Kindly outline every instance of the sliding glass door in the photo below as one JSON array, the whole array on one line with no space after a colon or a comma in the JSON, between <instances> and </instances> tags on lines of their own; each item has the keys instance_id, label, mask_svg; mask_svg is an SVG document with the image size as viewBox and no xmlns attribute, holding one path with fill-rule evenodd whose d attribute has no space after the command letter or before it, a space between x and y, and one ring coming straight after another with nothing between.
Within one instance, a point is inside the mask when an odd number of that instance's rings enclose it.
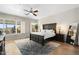
<instances>
[{"instance_id":1,"label":"sliding glass door","mask_svg":"<svg viewBox=\"0 0 79 59\"><path fill-rule=\"evenodd\" d=\"M3 31L4 29L3 28L4 26L3 21L4 20L0 19L0 31L4 32Z\"/></svg>"},{"instance_id":2,"label":"sliding glass door","mask_svg":"<svg viewBox=\"0 0 79 59\"><path fill-rule=\"evenodd\" d=\"M16 21L10 20L5 20L4 25L4 29L6 34L16 33Z\"/></svg>"},{"instance_id":3,"label":"sliding glass door","mask_svg":"<svg viewBox=\"0 0 79 59\"><path fill-rule=\"evenodd\" d=\"M1 31L7 34L20 33L21 33L21 21L10 20L6 20L0 19L0 31Z\"/></svg>"}]
</instances>

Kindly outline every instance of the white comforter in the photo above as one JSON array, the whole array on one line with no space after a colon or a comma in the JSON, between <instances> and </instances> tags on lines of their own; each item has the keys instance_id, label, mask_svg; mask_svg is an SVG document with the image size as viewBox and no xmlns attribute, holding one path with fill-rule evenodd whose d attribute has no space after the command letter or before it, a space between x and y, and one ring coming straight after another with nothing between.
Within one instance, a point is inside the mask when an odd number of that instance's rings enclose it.
<instances>
[{"instance_id":1,"label":"white comforter","mask_svg":"<svg viewBox=\"0 0 79 59\"><path fill-rule=\"evenodd\" d=\"M55 33L50 31L46 32L31 32L31 34L36 34L37 35L44 36L44 40L45 39L55 36Z\"/></svg>"}]
</instances>

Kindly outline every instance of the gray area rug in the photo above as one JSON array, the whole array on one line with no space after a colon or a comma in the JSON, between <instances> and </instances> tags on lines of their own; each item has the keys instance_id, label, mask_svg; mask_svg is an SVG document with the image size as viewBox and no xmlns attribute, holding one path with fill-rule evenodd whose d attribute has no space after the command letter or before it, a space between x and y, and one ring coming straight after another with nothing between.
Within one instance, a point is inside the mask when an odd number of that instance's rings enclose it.
<instances>
[{"instance_id":1,"label":"gray area rug","mask_svg":"<svg viewBox=\"0 0 79 59\"><path fill-rule=\"evenodd\" d=\"M24 40L17 40L15 41L17 46L23 55L47 55L53 50L57 47L61 45L59 44L54 42L50 43L46 43L45 46L42 46L42 45L35 42L31 40L27 39L22 39Z\"/></svg>"}]
</instances>

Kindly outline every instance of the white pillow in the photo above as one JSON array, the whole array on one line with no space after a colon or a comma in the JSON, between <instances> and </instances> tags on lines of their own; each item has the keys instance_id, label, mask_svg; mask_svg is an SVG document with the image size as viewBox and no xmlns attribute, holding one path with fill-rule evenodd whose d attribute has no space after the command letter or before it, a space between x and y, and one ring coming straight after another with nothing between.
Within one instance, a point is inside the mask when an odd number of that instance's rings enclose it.
<instances>
[{"instance_id":1,"label":"white pillow","mask_svg":"<svg viewBox=\"0 0 79 59\"><path fill-rule=\"evenodd\" d=\"M49 33L52 32L50 33L54 33L54 30L43 30L40 32L45 33L45 32Z\"/></svg>"},{"instance_id":2,"label":"white pillow","mask_svg":"<svg viewBox=\"0 0 79 59\"><path fill-rule=\"evenodd\" d=\"M46 31L47 30L42 30L41 33L45 33Z\"/></svg>"},{"instance_id":3,"label":"white pillow","mask_svg":"<svg viewBox=\"0 0 79 59\"><path fill-rule=\"evenodd\" d=\"M55 32L52 30L46 30L46 32Z\"/></svg>"}]
</instances>

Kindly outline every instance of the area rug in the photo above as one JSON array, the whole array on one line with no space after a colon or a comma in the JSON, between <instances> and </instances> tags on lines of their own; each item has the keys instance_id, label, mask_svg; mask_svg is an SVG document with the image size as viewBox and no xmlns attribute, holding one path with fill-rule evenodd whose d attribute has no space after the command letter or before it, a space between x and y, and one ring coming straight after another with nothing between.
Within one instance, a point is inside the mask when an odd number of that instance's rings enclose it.
<instances>
[{"instance_id":1,"label":"area rug","mask_svg":"<svg viewBox=\"0 0 79 59\"><path fill-rule=\"evenodd\" d=\"M61 45L58 43L53 42L51 43L46 43L45 46L42 46L42 45L35 42L31 40L27 39L24 39L20 40L16 40L15 42L20 51L23 55L48 55L48 54L59 46Z\"/></svg>"}]
</instances>

